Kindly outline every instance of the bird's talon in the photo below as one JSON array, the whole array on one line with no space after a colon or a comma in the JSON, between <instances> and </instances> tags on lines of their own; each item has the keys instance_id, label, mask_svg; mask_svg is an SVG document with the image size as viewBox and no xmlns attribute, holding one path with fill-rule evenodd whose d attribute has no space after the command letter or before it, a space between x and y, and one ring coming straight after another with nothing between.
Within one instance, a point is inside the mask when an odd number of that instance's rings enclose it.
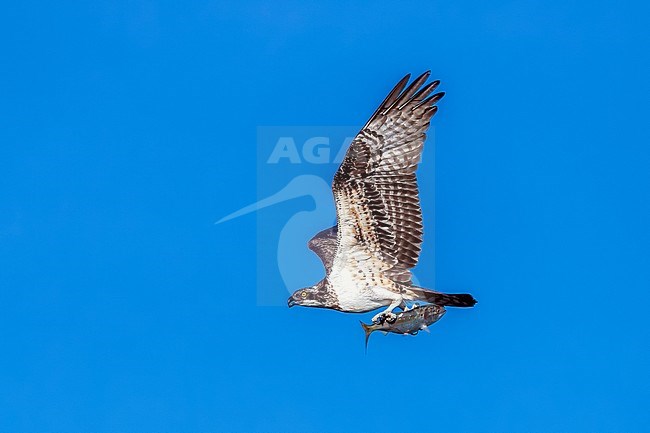
<instances>
[{"instance_id":1,"label":"bird's talon","mask_svg":"<svg viewBox=\"0 0 650 433\"><path fill-rule=\"evenodd\" d=\"M396 321L397 317L394 313L386 313L384 317L384 320L388 321L388 323L393 323Z\"/></svg>"},{"instance_id":2,"label":"bird's talon","mask_svg":"<svg viewBox=\"0 0 650 433\"><path fill-rule=\"evenodd\" d=\"M372 318L373 323L378 324L383 324L384 322L393 323L395 322L397 316L393 313L389 312L384 312L379 314Z\"/></svg>"}]
</instances>

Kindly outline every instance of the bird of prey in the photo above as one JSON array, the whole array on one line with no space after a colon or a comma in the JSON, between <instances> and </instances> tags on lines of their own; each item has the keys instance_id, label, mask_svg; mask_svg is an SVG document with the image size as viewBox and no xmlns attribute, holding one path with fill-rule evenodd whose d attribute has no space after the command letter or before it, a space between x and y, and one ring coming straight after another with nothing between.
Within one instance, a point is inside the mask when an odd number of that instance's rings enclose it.
<instances>
[{"instance_id":1,"label":"bird of prey","mask_svg":"<svg viewBox=\"0 0 650 433\"><path fill-rule=\"evenodd\" d=\"M373 322L393 321L397 317L393 311L398 307L405 311L408 302L422 301L443 306L470 307L477 303L471 294L446 294L416 286L412 282L410 269L417 264L421 249L423 228L416 173L430 121L438 108L435 104L444 96L444 92L434 93L440 81L427 82L430 72L426 72L409 84L410 74L406 76L395 86L351 143L341 164L334 176L332 187L337 212L337 225L320 232L308 242L308 247L318 255L326 270L326 277L313 286L296 290L288 300L288 307L296 305L334 309L344 312L367 312L383 307L388 307L373 317Z\"/></svg>"}]
</instances>

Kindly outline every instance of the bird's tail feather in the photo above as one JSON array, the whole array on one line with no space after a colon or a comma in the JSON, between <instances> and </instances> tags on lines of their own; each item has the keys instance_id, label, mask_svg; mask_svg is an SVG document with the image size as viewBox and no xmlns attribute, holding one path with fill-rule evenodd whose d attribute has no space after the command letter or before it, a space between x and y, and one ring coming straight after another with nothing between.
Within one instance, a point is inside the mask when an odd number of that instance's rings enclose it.
<instances>
[{"instance_id":1,"label":"bird's tail feather","mask_svg":"<svg viewBox=\"0 0 650 433\"><path fill-rule=\"evenodd\" d=\"M406 290L407 293L413 295L414 299L432 303L437 305L459 307L473 307L477 302L471 294L446 294L418 287L408 287Z\"/></svg>"}]
</instances>

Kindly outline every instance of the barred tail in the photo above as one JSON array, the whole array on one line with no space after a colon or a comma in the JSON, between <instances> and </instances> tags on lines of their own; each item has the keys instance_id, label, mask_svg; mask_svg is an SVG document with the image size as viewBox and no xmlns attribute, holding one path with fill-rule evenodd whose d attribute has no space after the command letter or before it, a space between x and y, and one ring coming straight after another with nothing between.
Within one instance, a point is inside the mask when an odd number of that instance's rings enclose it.
<instances>
[{"instance_id":1,"label":"barred tail","mask_svg":"<svg viewBox=\"0 0 650 433\"><path fill-rule=\"evenodd\" d=\"M477 302L471 294L447 294L417 287L407 287L406 292L412 292L414 296L414 300L419 300L428 302L437 305L459 307L473 307Z\"/></svg>"}]
</instances>

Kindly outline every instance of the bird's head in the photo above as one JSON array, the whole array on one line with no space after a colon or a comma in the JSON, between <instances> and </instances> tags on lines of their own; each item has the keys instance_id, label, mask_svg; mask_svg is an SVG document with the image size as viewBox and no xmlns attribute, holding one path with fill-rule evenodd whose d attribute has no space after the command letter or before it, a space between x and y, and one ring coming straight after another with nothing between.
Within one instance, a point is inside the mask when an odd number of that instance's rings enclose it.
<instances>
[{"instance_id":1,"label":"bird's head","mask_svg":"<svg viewBox=\"0 0 650 433\"><path fill-rule=\"evenodd\" d=\"M288 299L288 306L291 307L295 305L310 307L315 307L332 308L334 304L333 299L326 287L326 285L323 280L314 286L300 289L294 292Z\"/></svg>"}]
</instances>

